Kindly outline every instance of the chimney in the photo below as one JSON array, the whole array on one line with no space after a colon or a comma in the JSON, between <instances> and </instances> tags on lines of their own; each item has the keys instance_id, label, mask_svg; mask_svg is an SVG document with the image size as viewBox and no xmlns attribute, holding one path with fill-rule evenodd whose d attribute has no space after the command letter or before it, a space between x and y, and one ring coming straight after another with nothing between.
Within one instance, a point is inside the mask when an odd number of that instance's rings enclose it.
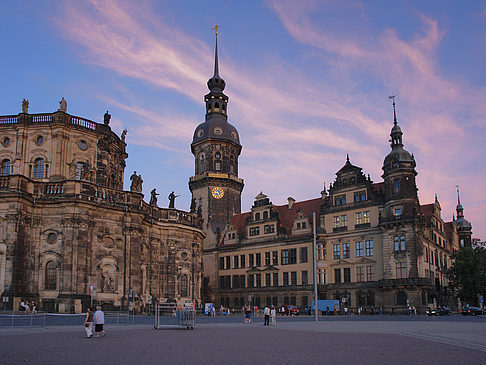
<instances>
[{"instance_id":1,"label":"chimney","mask_svg":"<svg viewBox=\"0 0 486 365\"><path fill-rule=\"evenodd\" d=\"M294 202L295 204L295 199L291 197L289 197L287 198L288 202L288 209L291 210L293 206Z\"/></svg>"}]
</instances>

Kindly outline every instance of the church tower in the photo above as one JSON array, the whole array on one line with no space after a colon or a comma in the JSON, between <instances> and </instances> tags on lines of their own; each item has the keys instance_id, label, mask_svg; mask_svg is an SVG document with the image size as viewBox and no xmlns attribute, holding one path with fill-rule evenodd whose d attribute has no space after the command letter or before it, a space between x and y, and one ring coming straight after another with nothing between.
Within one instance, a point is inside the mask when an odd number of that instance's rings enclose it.
<instances>
[{"instance_id":1,"label":"church tower","mask_svg":"<svg viewBox=\"0 0 486 365\"><path fill-rule=\"evenodd\" d=\"M222 238L226 225L230 223L233 215L241 212L241 195L244 185L243 180L238 178L238 160L242 147L240 143L238 132L235 127L228 123L228 97L223 93L226 83L219 75L217 39L217 30L214 65L214 73L207 83L209 93L204 98L206 112L205 121L196 127L191 145L191 150L195 160L195 175L189 179L189 187L192 193L193 207L201 214L203 221L203 228L207 236L205 240L204 249L209 250L216 248Z\"/></svg>"},{"instance_id":2,"label":"church tower","mask_svg":"<svg viewBox=\"0 0 486 365\"><path fill-rule=\"evenodd\" d=\"M458 203L456 207L457 218L454 222L456 226L459 239L460 248L471 247L472 241L472 226L469 221L465 219L464 214L464 209L460 201L459 188L457 188L457 195Z\"/></svg>"}]
</instances>

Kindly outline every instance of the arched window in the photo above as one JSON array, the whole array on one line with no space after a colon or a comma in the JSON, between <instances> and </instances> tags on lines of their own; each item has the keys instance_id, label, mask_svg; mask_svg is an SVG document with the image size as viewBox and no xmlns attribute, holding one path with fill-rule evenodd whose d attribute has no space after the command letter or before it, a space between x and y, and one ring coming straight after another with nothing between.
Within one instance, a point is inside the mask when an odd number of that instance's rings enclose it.
<instances>
[{"instance_id":1,"label":"arched window","mask_svg":"<svg viewBox=\"0 0 486 365\"><path fill-rule=\"evenodd\" d=\"M401 186L400 179L396 179L395 181L394 179L393 186L393 192L395 195L400 194L401 190Z\"/></svg>"},{"instance_id":2,"label":"arched window","mask_svg":"<svg viewBox=\"0 0 486 365\"><path fill-rule=\"evenodd\" d=\"M264 211L263 214L263 219L268 219L268 211Z\"/></svg>"},{"instance_id":3,"label":"arched window","mask_svg":"<svg viewBox=\"0 0 486 365\"><path fill-rule=\"evenodd\" d=\"M55 262L51 261L46 264L45 275L45 289L48 290L56 290L57 288L57 266Z\"/></svg>"},{"instance_id":4,"label":"arched window","mask_svg":"<svg viewBox=\"0 0 486 365\"><path fill-rule=\"evenodd\" d=\"M33 178L36 179L40 179L44 177L44 169L45 171L44 160L41 158L37 158L34 163L33 174Z\"/></svg>"},{"instance_id":5,"label":"arched window","mask_svg":"<svg viewBox=\"0 0 486 365\"><path fill-rule=\"evenodd\" d=\"M214 105L214 111L217 112L221 109L219 109L219 104L217 101Z\"/></svg>"},{"instance_id":6,"label":"arched window","mask_svg":"<svg viewBox=\"0 0 486 365\"><path fill-rule=\"evenodd\" d=\"M205 162L204 164L205 155L203 154L201 154L199 160L200 158L200 173L203 173L205 169Z\"/></svg>"},{"instance_id":7,"label":"arched window","mask_svg":"<svg viewBox=\"0 0 486 365\"><path fill-rule=\"evenodd\" d=\"M223 113L227 112L226 111L226 106L224 103L222 106Z\"/></svg>"},{"instance_id":8,"label":"arched window","mask_svg":"<svg viewBox=\"0 0 486 365\"><path fill-rule=\"evenodd\" d=\"M5 159L1 162L0 169L0 176L10 175L10 160L6 159Z\"/></svg>"},{"instance_id":9,"label":"arched window","mask_svg":"<svg viewBox=\"0 0 486 365\"><path fill-rule=\"evenodd\" d=\"M78 180L82 179L81 178L84 167L84 163L82 162L77 162L76 165L76 171L75 169L76 179Z\"/></svg>"},{"instance_id":10,"label":"arched window","mask_svg":"<svg viewBox=\"0 0 486 365\"><path fill-rule=\"evenodd\" d=\"M256 213L255 216L255 220L258 220L256 221L260 220L260 213Z\"/></svg>"},{"instance_id":11,"label":"arched window","mask_svg":"<svg viewBox=\"0 0 486 365\"><path fill-rule=\"evenodd\" d=\"M406 305L407 303L407 296L406 292L402 290L403 291L398 291L396 298L396 301L397 305Z\"/></svg>"},{"instance_id":12,"label":"arched window","mask_svg":"<svg viewBox=\"0 0 486 365\"><path fill-rule=\"evenodd\" d=\"M181 297L187 297L188 295L188 281L187 274L186 276L185 274L181 276L180 281L180 285L179 292Z\"/></svg>"}]
</instances>

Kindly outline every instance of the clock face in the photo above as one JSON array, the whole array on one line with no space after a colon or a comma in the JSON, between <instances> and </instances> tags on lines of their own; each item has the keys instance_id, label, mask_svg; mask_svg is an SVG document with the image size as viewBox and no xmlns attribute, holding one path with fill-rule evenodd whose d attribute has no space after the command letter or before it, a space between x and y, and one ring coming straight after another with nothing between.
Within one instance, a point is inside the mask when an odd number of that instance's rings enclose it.
<instances>
[{"instance_id":1,"label":"clock face","mask_svg":"<svg viewBox=\"0 0 486 365\"><path fill-rule=\"evenodd\" d=\"M221 199L224 195L224 191L223 189L219 187L216 187L212 189L212 196L217 199Z\"/></svg>"}]
</instances>

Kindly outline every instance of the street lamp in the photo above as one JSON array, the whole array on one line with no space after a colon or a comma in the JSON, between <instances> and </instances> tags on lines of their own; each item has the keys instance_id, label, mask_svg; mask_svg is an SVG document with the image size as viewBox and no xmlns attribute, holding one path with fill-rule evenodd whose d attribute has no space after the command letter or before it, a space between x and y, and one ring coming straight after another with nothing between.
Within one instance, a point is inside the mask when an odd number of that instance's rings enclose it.
<instances>
[{"instance_id":1,"label":"street lamp","mask_svg":"<svg viewBox=\"0 0 486 365\"><path fill-rule=\"evenodd\" d=\"M2 298L4 305L4 311L6 311L7 301L8 303L8 297L7 293L9 288L8 284L6 284L4 285L3 300Z\"/></svg>"}]
</instances>

